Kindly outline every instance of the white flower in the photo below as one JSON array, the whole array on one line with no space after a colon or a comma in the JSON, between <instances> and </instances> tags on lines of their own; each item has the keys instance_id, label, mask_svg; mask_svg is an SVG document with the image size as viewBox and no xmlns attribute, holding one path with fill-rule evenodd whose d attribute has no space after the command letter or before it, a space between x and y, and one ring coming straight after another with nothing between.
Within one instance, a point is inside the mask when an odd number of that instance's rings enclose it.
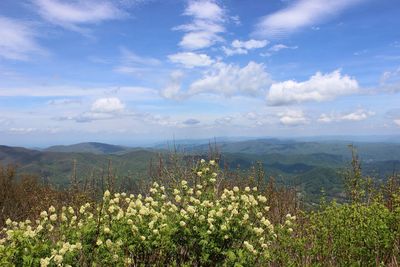
<instances>
[{"instance_id":1,"label":"white flower","mask_svg":"<svg viewBox=\"0 0 400 267\"><path fill-rule=\"evenodd\" d=\"M61 255L58 255L54 256L54 262L57 264L61 264L63 260L63 256Z\"/></svg>"},{"instance_id":2,"label":"white flower","mask_svg":"<svg viewBox=\"0 0 400 267\"><path fill-rule=\"evenodd\" d=\"M55 211L55 207L54 206L50 206L49 208L49 212L54 213Z\"/></svg>"},{"instance_id":3,"label":"white flower","mask_svg":"<svg viewBox=\"0 0 400 267\"><path fill-rule=\"evenodd\" d=\"M234 192L239 192L239 189L236 185L233 189Z\"/></svg>"},{"instance_id":4,"label":"white flower","mask_svg":"<svg viewBox=\"0 0 400 267\"><path fill-rule=\"evenodd\" d=\"M103 244L102 240L98 239L96 243L98 245L96 246L101 246Z\"/></svg>"},{"instance_id":5,"label":"white flower","mask_svg":"<svg viewBox=\"0 0 400 267\"><path fill-rule=\"evenodd\" d=\"M43 267L47 267L50 263L50 259L47 257L45 258L40 259L40 266Z\"/></svg>"},{"instance_id":6,"label":"white flower","mask_svg":"<svg viewBox=\"0 0 400 267\"><path fill-rule=\"evenodd\" d=\"M209 161L210 165L215 165L215 160L211 160Z\"/></svg>"},{"instance_id":7,"label":"white flower","mask_svg":"<svg viewBox=\"0 0 400 267\"><path fill-rule=\"evenodd\" d=\"M178 195L175 196L175 201L179 203L181 201L181 197Z\"/></svg>"},{"instance_id":8,"label":"white flower","mask_svg":"<svg viewBox=\"0 0 400 267\"><path fill-rule=\"evenodd\" d=\"M40 214L40 217L44 218L48 216L47 212L46 211L42 211Z\"/></svg>"},{"instance_id":9,"label":"white flower","mask_svg":"<svg viewBox=\"0 0 400 267\"><path fill-rule=\"evenodd\" d=\"M251 192L250 187L245 187L245 190L246 192L250 192L250 190Z\"/></svg>"},{"instance_id":10,"label":"white flower","mask_svg":"<svg viewBox=\"0 0 400 267\"><path fill-rule=\"evenodd\" d=\"M186 226L186 222L182 221L181 220L179 224L181 224L179 225L183 227Z\"/></svg>"},{"instance_id":11,"label":"white flower","mask_svg":"<svg viewBox=\"0 0 400 267\"><path fill-rule=\"evenodd\" d=\"M57 214L53 214L51 215L50 216L50 220L54 222L55 221L57 220Z\"/></svg>"},{"instance_id":12,"label":"white flower","mask_svg":"<svg viewBox=\"0 0 400 267\"><path fill-rule=\"evenodd\" d=\"M107 227L104 228L104 233L109 233L112 231Z\"/></svg>"},{"instance_id":13,"label":"white flower","mask_svg":"<svg viewBox=\"0 0 400 267\"><path fill-rule=\"evenodd\" d=\"M146 239L146 237L144 236L142 236L140 237L142 241L145 241Z\"/></svg>"},{"instance_id":14,"label":"white flower","mask_svg":"<svg viewBox=\"0 0 400 267\"><path fill-rule=\"evenodd\" d=\"M104 197L106 198L110 197L111 194L109 190L106 190L104 193Z\"/></svg>"},{"instance_id":15,"label":"white flower","mask_svg":"<svg viewBox=\"0 0 400 267\"><path fill-rule=\"evenodd\" d=\"M198 172L197 173L198 176L202 176L202 172L200 171Z\"/></svg>"},{"instance_id":16,"label":"white flower","mask_svg":"<svg viewBox=\"0 0 400 267\"><path fill-rule=\"evenodd\" d=\"M11 225L12 223L12 221L9 217L6 221L6 225Z\"/></svg>"},{"instance_id":17,"label":"white flower","mask_svg":"<svg viewBox=\"0 0 400 267\"><path fill-rule=\"evenodd\" d=\"M204 163L205 163L205 160L204 159L200 159L202 160L199 162Z\"/></svg>"}]
</instances>

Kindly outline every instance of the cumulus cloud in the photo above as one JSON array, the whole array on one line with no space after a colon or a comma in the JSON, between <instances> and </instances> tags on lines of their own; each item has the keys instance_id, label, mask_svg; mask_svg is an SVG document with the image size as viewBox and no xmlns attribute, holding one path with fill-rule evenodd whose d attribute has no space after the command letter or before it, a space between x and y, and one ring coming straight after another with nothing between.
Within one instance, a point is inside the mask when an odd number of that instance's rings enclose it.
<instances>
[{"instance_id":1,"label":"cumulus cloud","mask_svg":"<svg viewBox=\"0 0 400 267\"><path fill-rule=\"evenodd\" d=\"M289 110L285 112L283 112L278 114L280 123L286 126L296 126L305 124L309 123L309 119L305 116L304 112L300 110Z\"/></svg>"},{"instance_id":2,"label":"cumulus cloud","mask_svg":"<svg viewBox=\"0 0 400 267\"><path fill-rule=\"evenodd\" d=\"M178 26L173 29L186 32L179 44L183 48L189 50L195 50L209 47L224 39L218 35L225 31L224 25L225 19L225 10L221 7L213 0L202 0L194 1L190 1L183 14L183 15L192 17L193 19L191 23Z\"/></svg>"},{"instance_id":3,"label":"cumulus cloud","mask_svg":"<svg viewBox=\"0 0 400 267\"><path fill-rule=\"evenodd\" d=\"M111 97L109 98L102 98L98 99L93 103L91 107L91 111L95 113L118 113L124 110L125 106L121 101L121 100L115 97Z\"/></svg>"},{"instance_id":4,"label":"cumulus cloud","mask_svg":"<svg viewBox=\"0 0 400 267\"><path fill-rule=\"evenodd\" d=\"M32 54L44 54L44 49L36 42L36 33L33 29L32 25L24 22L0 16L0 58L3 58L13 60L28 60Z\"/></svg>"},{"instance_id":5,"label":"cumulus cloud","mask_svg":"<svg viewBox=\"0 0 400 267\"><path fill-rule=\"evenodd\" d=\"M190 52L180 52L182 53L178 53L171 55L168 56L169 60L174 63L180 64L187 68L200 67L210 66L214 61L209 56L205 54L201 54Z\"/></svg>"},{"instance_id":6,"label":"cumulus cloud","mask_svg":"<svg viewBox=\"0 0 400 267\"><path fill-rule=\"evenodd\" d=\"M382 91L390 92L391 93L395 93L400 92L400 68L396 68L398 69L383 72L381 76L379 90Z\"/></svg>"},{"instance_id":7,"label":"cumulus cloud","mask_svg":"<svg viewBox=\"0 0 400 267\"><path fill-rule=\"evenodd\" d=\"M223 46L222 48L225 54L229 56L237 54L247 54L249 50L257 49L265 47L269 42L266 40L259 40L251 39L247 41L234 40L231 44L231 47L227 47Z\"/></svg>"},{"instance_id":8,"label":"cumulus cloud","mask_svg":"<svg viewBox=\"0 0 400 267\"><path fill-rule=\"evenodd\" d=\"M271 83L270 75L266 71L264 65L251 61L244 67L234 64L227 64L222 62L218 62L212 65L204 74L202 78L198 79L191 83L186 91L182 91L181 85L182 81L183 73L179 72L175 72L171 75L171 79L167 87L161 91L161 95L166 98L175 99L181 99L204 93L208 93L230 97L237 95L257 96L264 92Z\"/></svg>"},{"instance_id":9,"label":"cumulus cloud","mask_svg":"<svg viewBox=\"0 0 400 267\"><path fill-rule=\"evenodd\" d=\"M318 122L327 123L333 122L348 121L361 121L366 119L370 117L371 116L375 115L375 112L369 111L362 109L358 109L358 110L351 112L346 113L338 114L331 113L331 114L322 113L318 119Z\"/></svg>"},{"instance_id":10,"label":"cumulus cloud","mask_svg":"<svg viewBox=\"0 0 400 267\"><path fill-rule=\"evenodd\" d=\"M264 65L252 61L242 68L240 66L233 64L228 64L220 62L215 64L202 78L193 82L190 86L188 92L189 95L194 95L202 93L211 93L223 95L228 97L236 95L245 95L256 96L263 92L271 82L270 76L266 71Z\"/></svg>"},{"instance_id":11,"label":"cumulus cloud","mask_svg":"<svg viewBox=\"0 0 400 267\"><path fill-rule=\"evenodd\" d=\"M345 114L342 117L341 115L341 120L354 121L359 121L367 119L370 115L371 116L375 114L374 112L366 111L361 109L357 110L357 111Z\"/></svg>"},{"instance_id":12,"label":"cumulus cloud","mask_svg":"<svg viewBox=\"0 0 400 267\"><path fill-rule=\"evenodd\" d=\"M317 102L332 100L339 96L352 94L358 92L359 88L357 80L347 75L341 75L340 70L337 70L330 73L324 74L318 72L308 80L303 82L299 82L291 80L272 84L267 94L267 102L271 105L283 105L299 103L310 101L319 101Z\"/></svg>"},{"instance_id":13,"label":"cumulus cloud","mask_svg":"<svg viewBox=\"0 0 400 267\"><path fill-rule=\"evenodd\" d=\"M358 3L365 1L366 0L337 0L333 1L317 0L300 0L298 1L294 1L285 8L271 14L267 15L260 20L255 29L254 35L265 37L280 37L285 36L290 33L305 27L310 27L327 19Z\"/></svg>"},{"instance_id":14,"label":"cumulus cloud","mask_svg":"<svg viewBox=\"0 0 400 267\"><path fill-rule=\"evenodd\" d=\"M85 25L97 23L108 20L118 19L127 15L126 13L110 1L95 1L91 0L71 1L47 0L32 0L37 9L38 13L46 20L53 24L63 27L70 30L81 32L85 32L85 28L81 25Z\"/></svg>"}]
</instances>

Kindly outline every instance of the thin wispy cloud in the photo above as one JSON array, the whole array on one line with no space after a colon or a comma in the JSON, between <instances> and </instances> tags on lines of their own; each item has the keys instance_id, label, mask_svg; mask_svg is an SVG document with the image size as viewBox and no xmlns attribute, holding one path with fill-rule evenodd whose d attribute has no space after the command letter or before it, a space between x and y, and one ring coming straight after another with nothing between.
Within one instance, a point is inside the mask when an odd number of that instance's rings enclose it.
<instances>
[{"instance_id":1,"label":"thin wispy cloud","mask_svg":"<svg viewBox=\"0 0 400 267\"><path fill-rule=\"evenodd\" d=\"M38 34L34 26L30 23L19 20L9 18L0 16L0 58L12 60L26 61L30 59L31 56L35 54L46 54L45 49L38 43L37 38Z\"/></svg>"},{"instance_id":2,"label":"thin wispy cloud","mask_svg":"<svg viewBox=\"0 0 400 267\"><path fill-rule=\"evenodd\" d=\"M304 28L313 26L313 25L321 23L356 4L367 1L365 0L337 0L333 1L317 0L300 0L289 3L287 7L277 11L262 18L256 26L253 33L255 36L268 37L284 37L291 33Z\"/></svg>"},{"instance_id":3,"label":"thin wispy cloud","mask_svg":"<svg viewBox=\"0 0 400 267\"><path fill-rule=\"evenodd\" d=\"M127 13L121 9L112 1L97 1L91 0L71 1L49 0L33 0L33 3L37 9L37 11L42 18L51 23L67 29L83 33L87 33L87 25L99 23L103 21L119 19L126 17Z\"/></svg>"},{"instance_id":4,"label":"thin wispy cloud","mask_svg":"<svg viewBox=\"0 0 400 267\"><path fill-rule=\"evenodd\" d=\"M192 17L192 21L188 24L181 25L173 28L173 30L183 31L185 33L179 44L180 47L187 50L196 50L206 48L211 46L218 42L224 41L220 34L226 31L225 30L224 24L226 20L226 11L213 0L201 0L195 1L193 0L189 1L183 15Z\"/></svg>"}]
</instances>

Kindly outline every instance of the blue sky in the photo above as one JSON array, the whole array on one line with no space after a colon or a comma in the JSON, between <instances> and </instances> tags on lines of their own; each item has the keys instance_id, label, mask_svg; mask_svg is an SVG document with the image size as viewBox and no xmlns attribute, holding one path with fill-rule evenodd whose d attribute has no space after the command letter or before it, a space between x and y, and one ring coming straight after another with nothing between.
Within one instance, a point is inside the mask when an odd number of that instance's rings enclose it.
<instances>
[{"instance_id":1,"label":"blue sky","mask_svg":"<svg viewBox=\"0 0 400 267\"><path fill-rule=\"evenodd\" d=\"M400 3L396 0L254 0L250 1L234 0L105 0L101 1L87 0L68 1L54 0L30 0L24 1L2 0L0 4L0 138L2 144L38 146L89 141L99 141L120 144L134 144L160 140L195 138L211 138L215 136L289 137L327 135L394 135L400 133L400 25Z\"/></svg>"}]
</instances>

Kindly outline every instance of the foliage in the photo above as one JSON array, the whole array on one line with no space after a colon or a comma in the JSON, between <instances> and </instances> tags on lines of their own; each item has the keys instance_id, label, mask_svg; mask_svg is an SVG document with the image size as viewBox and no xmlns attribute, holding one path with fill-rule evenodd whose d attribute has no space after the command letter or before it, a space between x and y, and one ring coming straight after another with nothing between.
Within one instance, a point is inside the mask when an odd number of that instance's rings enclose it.
<instances>
[{"instance_id":1,"label":"foliage","mask_svg":"<svg viewBox=\"0 0 400 267\"><path fill-rule=\"evenodd\" d=\"M75 210L71 207L62 207L60 211L52 207L40 213L40 218L34 222L28 221L18 223L7 220L7 227L2 233L5 237L1 240L0 253L2 266L14 265L21 266L39 265L44 266L71 265L114 265L118 266L144 264L156 265L199 266L224 265L247 266L266 265L271 260L270 248L278 237L286 239L294 231L291 227L295 217L288 214L283 224L273 225L269 219L269 208L266 204L268 198L257 192L257 188L225 188L220 193L218 174L219 170L214 161L207 163L203 160L196 170L196 179L189 181L183 180L172 190L154 183L147 196L105 192L102 202L98 205L86 204Z\"/></svg>"}]
</instances>

